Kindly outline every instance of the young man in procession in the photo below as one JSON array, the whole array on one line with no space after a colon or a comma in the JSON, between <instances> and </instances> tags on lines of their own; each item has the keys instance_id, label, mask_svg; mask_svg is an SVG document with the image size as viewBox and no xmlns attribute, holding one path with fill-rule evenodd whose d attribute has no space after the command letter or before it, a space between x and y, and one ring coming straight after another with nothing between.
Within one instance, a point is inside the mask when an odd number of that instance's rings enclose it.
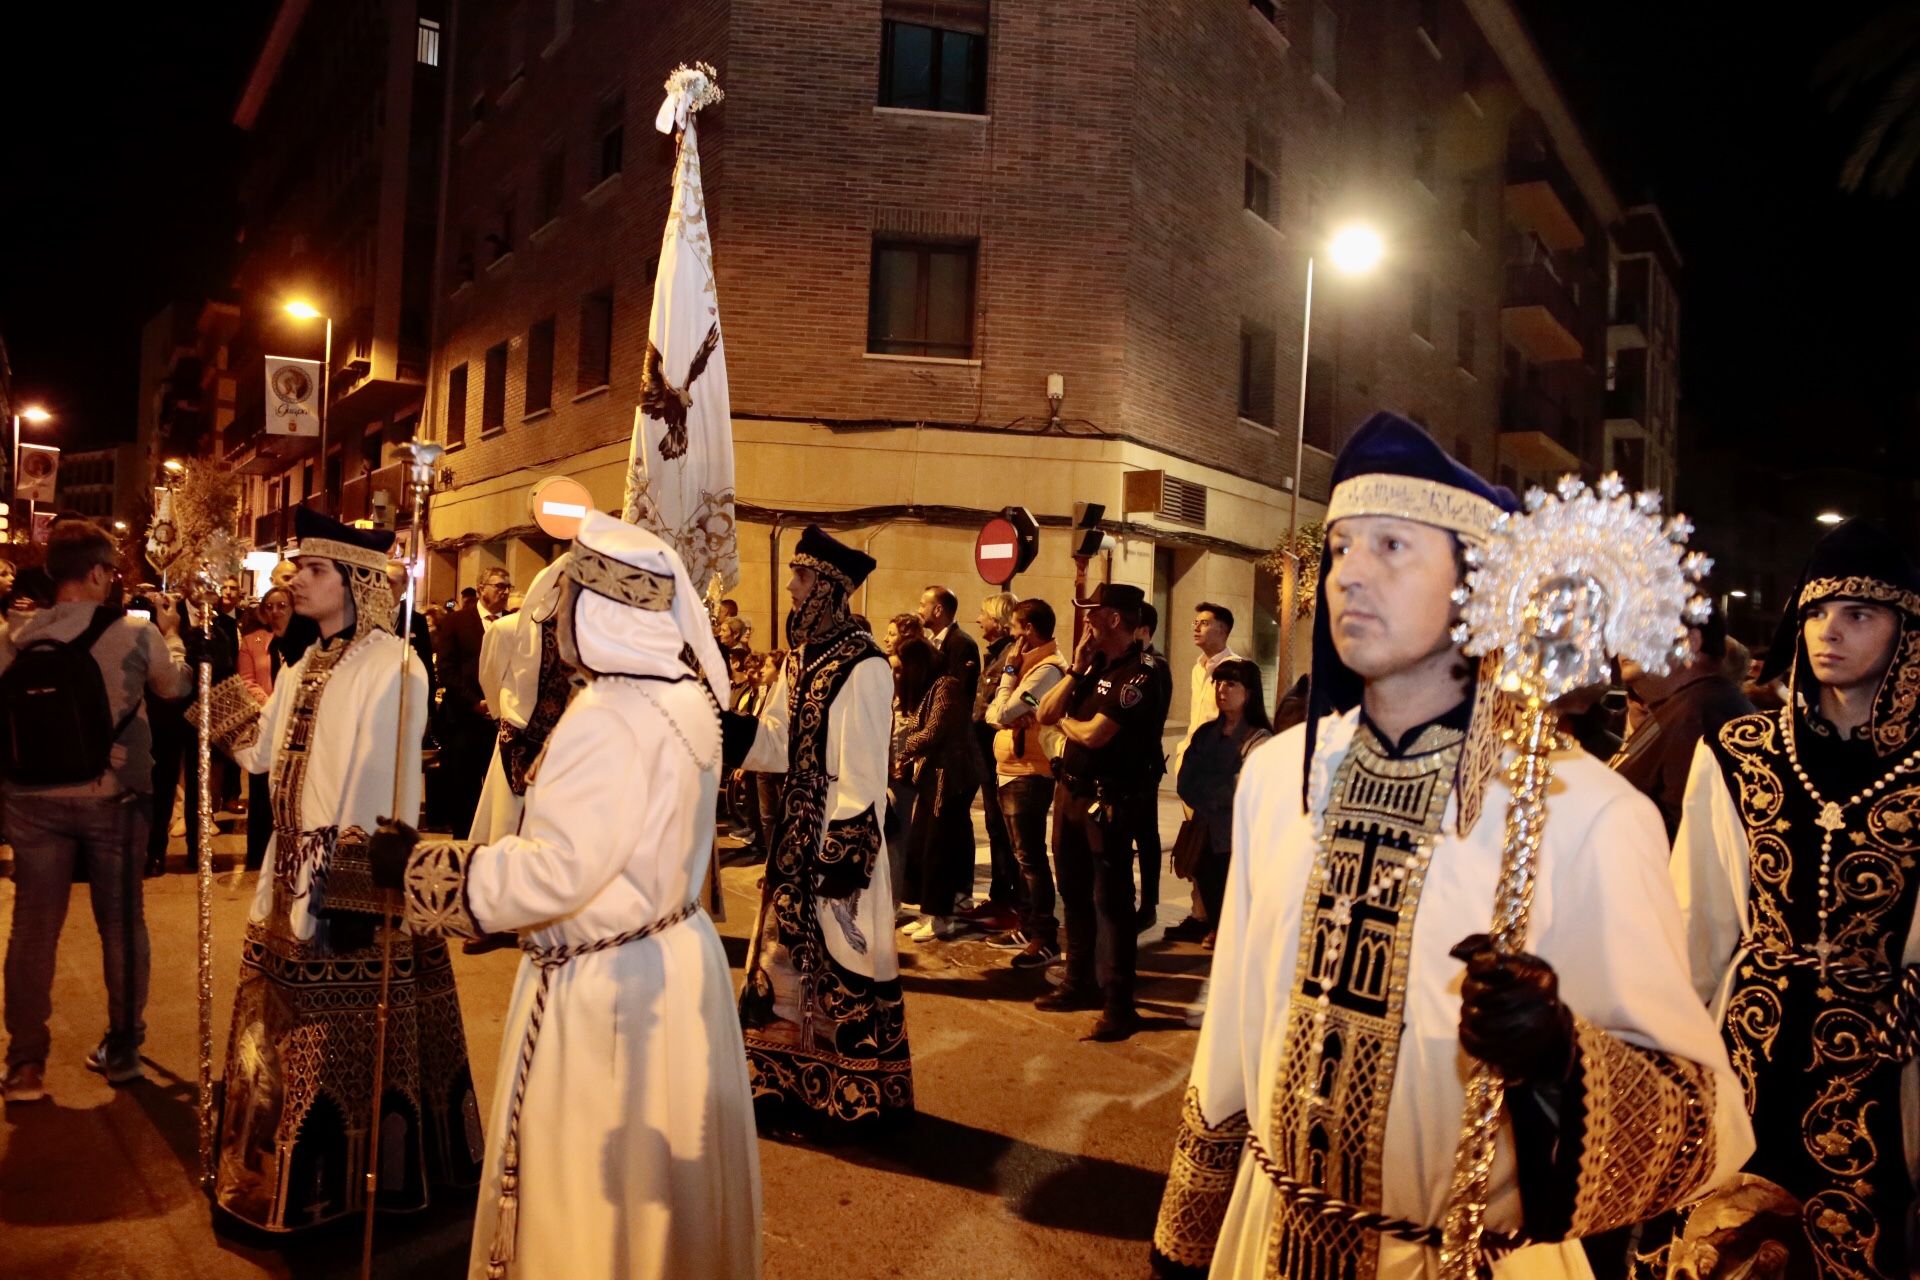
<instances>
[{"instance_id":1,"label":"young man in procession","mask_svg":"<svg viewBox=\"0 0 1920 1280\"><path fill-rule=\"evenodd\" d=\"M1357 432L1334 466L1326 556L1315 612L1312 706L1307 723L1255 750L1236 793L1232 860L1207 1010L1152 1250L1159 1275L1313 1280L1434 1275L1472 1058L1482 1058L1504 1077L1507 1115L1490 1180L1486 1221L1497 1280L1589 1275L1577 1238L1640 1220L1701 1193L1732 1173L1753 1148L1729 1063L1703 1007L1685 990L1686 946L1656 809L1594 757L1559 751L1525 953L1497 954L1487 942L1509 805L1500 734L1511 704L1491 686L1492 661L1470 665L1451 638L1464 546L1480 544L1513 498L1454 461L1415 424L1381 413Z\"/></svg>"},{"instance_id":2,"label":"young man in procession","mask_svg":"<svg viewBox=\"0 0 1920 1280\"><path fill-rule=\"evenodd\" d=\"M428 710L426 674L416 655L389 629L395 614L387 569L392 533L352 528L302 507L294 513L299 547L290 588L295 612L317 624L320 639L276 680L265 706L238 675L213 688L214 741L249 773L269 773L275 831L250 912L227 1055L215 1202L241 1223L273 1233L309 1227L362 1209L385 912L371 885L351 886L350 865L364 866L366 842L383 815L417 821L421 792L420 747ZM391 941L390 1010L378 1143L380 1208L415 1209L425 1206L433 1182L471 1186L478 1176L483 1140L447 948L439 940L402 932Z\"/></svg>"},{"instance_id":3,"label":"young man in procession","mask_svg":"<svg viewBox=\"0 0 1920 1280\"><path fill-rule=\"evenodd\" d=\"M894 932L894 900L881 843L886 808L893 683L889 662L849 611L848 600L876 565L873 559L808 526L790 563L789 657L758 718L728 713L726 767L782 775L757 927L751 942L739 1007L755 1101L769 1129L829 1136L904 1117L913 1109L911 1065Z\"/></svg>"},{"instance_id":4,"label":"young man in procession","mask_svg":"<svg viewBox=\"0 0 1920 1280\"><path fill-rule=\"evenodd\" d=\"M550 603L554 647L588 682L562 713L528 778L523 819L488 843L425 838L397 822L383 825L372 847L375 880L404 891L407 921L415 933L472 937L517 930L525 954L508 1011L469 1272L473 1280L570 1276L628 1280L755 1280L761 1268L760 1191L754 1111L728 963L716 929L697 905L711 861L728 672L698 594L677 555L659 536L593 512L583 522Z\"/></svg>"},{"instance_id":5,"label":"young man in procession","mask_svg":"<svg viewBox=\"0 0 1920 1280\"><path fill-rule=\"evenodd\" d=\"M1787 706L1731 720L1696 750L1673 860L1673 875L1687 918L1695 989L1721 1026L1759 1145L1746 1169L1798 1198L1806 1239L1820 1280L1903 1280L1914 1272L1914 1173L1920 1158L1920 1094L1915 1065L1920 856L1920 571L1882 531L1856 519L1840 526L1818 544L1780 622L1761 684L1789 677ZM1661 1275L1659 1250L1646 1249L1642 1274Z\"/></svg>"}]
</instances>

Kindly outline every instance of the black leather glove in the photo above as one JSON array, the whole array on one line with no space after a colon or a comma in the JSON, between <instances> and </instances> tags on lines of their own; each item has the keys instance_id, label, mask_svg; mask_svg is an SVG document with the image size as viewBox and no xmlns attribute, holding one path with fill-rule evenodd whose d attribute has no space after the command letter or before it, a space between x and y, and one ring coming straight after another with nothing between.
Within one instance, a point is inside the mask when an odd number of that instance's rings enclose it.
<instances>
[{"instance_id":1,"label":"black leather glove","mask_svg":"<svg viewBox=\"0 0 1920 1280\"><path fill-rule=\"evenodd\" d=\"M398 889L402 887L407 864L412 851L421 838L419 832L406 823L391 818L381 818L374 833L369 838L368 856L374 883L383 888Z\"/></svg>"},{"instance_id":2,"label":"black leather glove","mask_svg":"<svg viewBox=\"0 0 1920 1280\"><path fill-rule=\"evenodd\" d=\"M1502 954L1495 950L1488 934L1475 934L1457 943L1449 955L1466 963L1459 1041L1468 1052L1497 1069L1508 1084L1553 1085L1567 1080L1574 1066L1574 1016L1558 998L1556 973L1550 964L1528 953Z\"/></svg>"}]
</instances>

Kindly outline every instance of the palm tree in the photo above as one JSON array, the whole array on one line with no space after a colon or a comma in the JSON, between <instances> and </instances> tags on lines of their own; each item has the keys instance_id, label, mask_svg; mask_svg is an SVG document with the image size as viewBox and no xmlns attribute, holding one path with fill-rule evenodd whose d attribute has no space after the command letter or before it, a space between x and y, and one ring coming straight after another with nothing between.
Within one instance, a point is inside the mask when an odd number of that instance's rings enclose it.
<instances>
[{"instance_id":1,"label":"palm tree","mask_svg":"<svg viewBox=\"0 0 1920 1280\"><path fill-rule=\"evenodd\" d=\"M1900 0L1882 10L1834 48L1816 68L1815 84L1827 90L1831 109L1864 112L1865 120L1842 169L1841 187L1848 192L1868 191L1881 196L1897 196L1907 189L1920 162L1920 1Z\"/></svg>"}]
</instances>

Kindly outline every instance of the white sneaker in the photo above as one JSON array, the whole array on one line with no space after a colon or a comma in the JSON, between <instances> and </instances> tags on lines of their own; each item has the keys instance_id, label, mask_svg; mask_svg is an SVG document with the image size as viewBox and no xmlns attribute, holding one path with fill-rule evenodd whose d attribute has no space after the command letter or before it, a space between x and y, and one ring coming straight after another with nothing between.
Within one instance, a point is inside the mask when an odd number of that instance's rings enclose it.
<instances>
[{"instance_id":1,"label":"white sneaker","mask_svg":"<svg viewBox=\"0 0 1920 1280\"><path fill-rule=\"evenodd\" d=\"M934 923L934 918L930 917L917 923L904 933L906 940L914 942L927 942L933 940L936 935L936 927Z\"/></svg>"},{"instance_id":2,"label":"white sneaker","mask_svg":"<svg viewBox=\"0 0 1920 1280\"><path fill-rule=\"evenodd\" d=\"M922 927L925 922L925 918L915 914L907 917L904 921L898 925L899 931L903 934L911 935Z\"/></svg>"},{"instance_id":3,"label":"white sneaker","mask_svg":"<svg viewBox=\"0 0 1920 1280\"><path fill-rule=\"evenodd\" d=\"M930 936L943 941L951 940L973 931L973 926L968 922L949 916L942 916L934 919Z\"/></svg>"}]
</instances>

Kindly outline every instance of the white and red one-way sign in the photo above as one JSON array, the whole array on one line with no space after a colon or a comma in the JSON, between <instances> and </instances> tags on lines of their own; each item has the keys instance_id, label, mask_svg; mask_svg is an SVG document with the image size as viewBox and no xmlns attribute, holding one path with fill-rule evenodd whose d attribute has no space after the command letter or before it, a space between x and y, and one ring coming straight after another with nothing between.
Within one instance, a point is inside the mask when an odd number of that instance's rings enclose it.
<instances>
[{"instance_id":1,"label":"white and red one-way sign","mask_svg":"<svg viewBox=\"0 0 1920 1280\"><path fill-rule=\"evenodd\" d=\"M986 523L976 540L974 555L977 570L984 581L995 586L1004 586L1011 581L1017 572L1018 556L1018 534L1014 524L1003 518L995 517Z\"/></svg>"}]
</instances>

